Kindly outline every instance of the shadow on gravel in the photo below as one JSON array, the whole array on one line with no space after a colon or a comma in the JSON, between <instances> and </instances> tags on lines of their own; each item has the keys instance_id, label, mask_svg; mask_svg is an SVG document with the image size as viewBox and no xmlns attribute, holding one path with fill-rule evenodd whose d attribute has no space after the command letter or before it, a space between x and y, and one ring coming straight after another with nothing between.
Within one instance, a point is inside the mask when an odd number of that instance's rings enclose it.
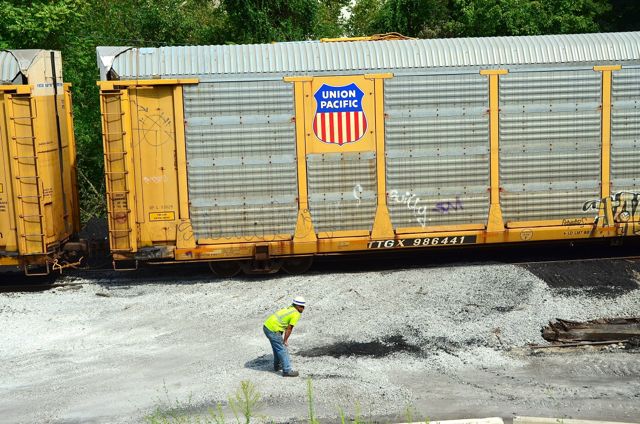
<instances>
[{"instance_id":1,"label":"shadow on gravel","mask_svg":"<svg viewBox=\"0 0 640 424\"><path fill-rule=\"evenodd\" d=\"M199 284L204 282L217 283L221 283L227 281L234 281L251 280L250 276L245 276L241 275L228 279L221 279L212 274L206 263L174 263L167 265L153 265L141 266L138 270L119 271L115 271L111 269L91 270L75 270L67 272L65 275L76 277L88 280L100 285L110 287L117 287L147 284L182 284L186 285L193 284Z\"/></svg>"},{"instance_id":2,"label":"shadow on gravel","mask_svg":"<svg viewBox=\"0 0 640 424\"><path fill-rule=\"evenodd\" d=\"M59 276L59 275L53 273L47 276L26 276L22 273L16 272L12 272L8 273L0 273L0 293L11 292L37 292L46 291L54 288Z\"/></svg>"},{"instance_id":3,"label":"shadow on gravel","mask_svg":"<svg viewBox=\"0 0 640 424\"><path fill-rule=\"evenodd\" d=\"M273 359L273 355L262 355L252 360L248 361L244 364L245 368L261 371L270 372L274 372L273 365L274 361Z\"/></svg>"},{"instance_id":4,"label":"shadow on gravel","mask_svg":"<svg viewBox=\"0 0 640 424\"><path fill-rule=\"evenodd\" d=\"M521 266L546 282L549 287L563 291L572 291L578 289L594 296L617 296L640 288L639 282L640 272L640 262L622 259L610 259L606 260L600 260L573 262L537 263L523 265Z\"/></svg>"},{"instance_id":5,"label":"shadow on gravel","mask_svg":"<svg viewBox=\"0 0 640 424\"><path fill-rule=\"evenodd\" d=\"M398 335L384 338L385 339L368 342L349 342L335 343L330 345L318 347L298 352L297 355L305 357L311 357L330 356L336 358L351 356L365 356L378 358L387 356L393 353L400 352L418 353L422 350L417 346L407 343L402 336Z\"/></svg>"}]
</instances>

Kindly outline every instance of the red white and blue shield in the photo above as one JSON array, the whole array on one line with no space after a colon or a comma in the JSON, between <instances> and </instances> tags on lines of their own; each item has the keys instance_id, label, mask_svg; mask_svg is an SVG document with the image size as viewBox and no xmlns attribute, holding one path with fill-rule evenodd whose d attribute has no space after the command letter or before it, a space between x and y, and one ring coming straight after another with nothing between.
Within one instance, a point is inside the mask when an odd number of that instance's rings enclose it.
<instances>
[{"instance_id":1,"label":"red white and blue shield","mask_svg":"<svg viewBox=\"0 0 640 424\"><path fill-rule=\"evenodd\" d=\"M316 111L313 123L314 134L323 142L341 145L357 141L363 137L367 128L367 120L363 109L362 100L365 93L354 83L344 86L332 86L324 84L318 89L314 95L316 102Z\"/></svg>"}]
</instances>

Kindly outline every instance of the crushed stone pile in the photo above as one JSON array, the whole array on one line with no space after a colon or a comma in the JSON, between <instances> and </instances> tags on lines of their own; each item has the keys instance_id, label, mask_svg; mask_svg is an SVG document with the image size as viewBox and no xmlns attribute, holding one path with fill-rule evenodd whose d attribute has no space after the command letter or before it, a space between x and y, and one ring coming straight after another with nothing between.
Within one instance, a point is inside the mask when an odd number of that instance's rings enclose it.
<instances>
[{"instance_id":1,"label":"crushed stone pile","mask_svg":"<svg viewBox=\"0 0 640 424\"><path fill-rule=\"evenodd\" d=\"M549 396L548 383L541 383L538 391L508 386L501 377L508 373L518 387L522 382L513 376L528 370L530 358L520 352L528 343L544 343L539 330L551 319L588 320L601 317L632 316L640 311L640 290L628 287L611 295L576 288L556 290L520 265L464 265L403 270L286 276L248 277L220 281L203 274L188 275L164 274L101 279L65 278L84 285L78 290L54 290L42 293L0 294L0 326L4 340L0 348L0 410L11 421L52 421L131 422L131 417L142 417L159 404L167 404L166 392L171 399L191 399L193 411L201 411L219 402L224 405L243 379L253 381L265 401L262 412L278 422L293 422L306 412L306 379L284 379L272 371L271 349L260 328L266 316L302 294L309 304L290 340L294 367L313 380L319 416L335 417L339 406L353 414L355 405L361 404L363 414L384 418L400 414L406 406L421 402L418 387L428 387L431 380L443 385L442 396L457 396L469 379L467 373L485 373L501 382L501 388L481 389L482 395L465 403L478 412L500 400L532 412L536 396ZM640 372L632 364L614 376L619 382ZM592 396L582 388L570 393L587 402ZM442 415L453 407L442 402ZM640 393L640 383L636 384L628 390ZM486 409L487 416L500 412ZM627 396L614 391L609 396Z\"/></svg>"}]
</instances>

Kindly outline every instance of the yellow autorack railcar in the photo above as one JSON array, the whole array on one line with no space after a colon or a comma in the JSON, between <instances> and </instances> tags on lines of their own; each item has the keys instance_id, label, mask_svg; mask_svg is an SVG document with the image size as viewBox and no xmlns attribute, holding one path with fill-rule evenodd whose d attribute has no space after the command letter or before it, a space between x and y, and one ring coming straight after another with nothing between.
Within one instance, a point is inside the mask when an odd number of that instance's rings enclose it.
<instances>
[{"instance_id":1,"label":"yellow autorack railcar","mask_svg":"<svg viewBox=\"0 0 640 424\"><path fill-rule=\"evenodd\" d=\"M252 45L144 48L102 47L98 49L111 251L116 261L208 261L219 274L283 267L292 273L306 269L313 255L473 244L631 237L640 231L637 163L640 158L640 32L627 33L430 40L332 40Z\"/></svg>"},{"instance_id":2,"label":"yellow autorack railcar","mask_svg":"<svg viewBox=\"0 0 640 424\"><path fill-rule=\"evenodd\" d=\"M14 270L21 267L26 274L46 274L59 263L65 244L79 230L79 212L76 181L76 156L73 132L70 86L63 83L60 52L43 50L0 50L0 270Z\"/></svg>"}]
</instances>

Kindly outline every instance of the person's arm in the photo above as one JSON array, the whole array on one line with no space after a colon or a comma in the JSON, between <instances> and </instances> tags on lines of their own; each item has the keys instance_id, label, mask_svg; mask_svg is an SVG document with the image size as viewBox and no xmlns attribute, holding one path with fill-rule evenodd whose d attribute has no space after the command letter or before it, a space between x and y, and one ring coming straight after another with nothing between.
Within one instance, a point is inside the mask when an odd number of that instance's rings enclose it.
<instances>
[{"instance_id":1,"label":"person's arm","mask_svg":"<svg viewBox=\"0 0 640 424\"><path fill-rule=\"evenodd\" d=\"M288 346L288 339L294 327L292 325L288 325L287 329L285 330L284 339L284 345L287 346Z\"/></svg>"}]
</instances>

